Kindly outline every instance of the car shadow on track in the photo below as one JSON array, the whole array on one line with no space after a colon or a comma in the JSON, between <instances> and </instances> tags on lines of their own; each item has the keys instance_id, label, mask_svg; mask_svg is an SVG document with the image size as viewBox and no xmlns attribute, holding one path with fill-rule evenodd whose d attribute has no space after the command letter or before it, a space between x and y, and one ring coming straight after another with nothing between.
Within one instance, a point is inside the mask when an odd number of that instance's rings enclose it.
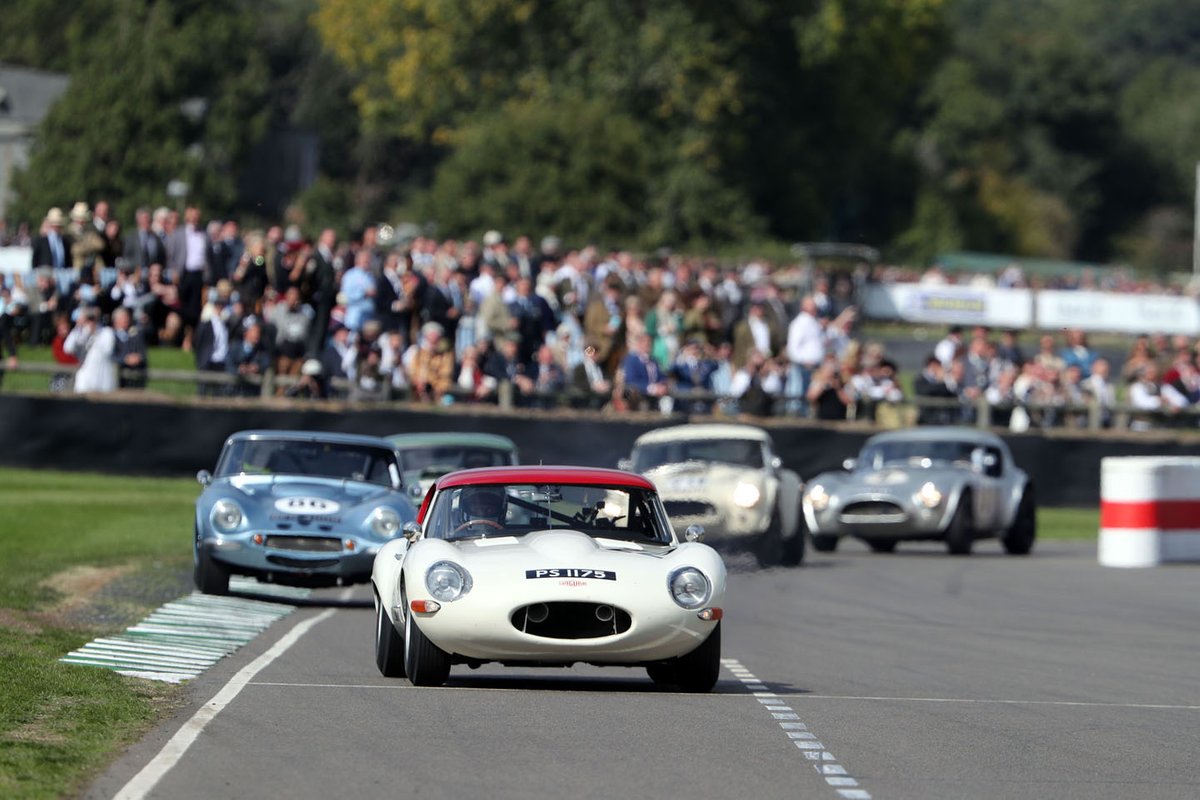
<instances>
[{"instance_id":1,"label":"car shadow on track","mask_svg":"<svg viewBox=\"0 0 1200 800\"><path fill-rule=\"evenodd\" d=\"M228 596L261 602L305 608L373 609L373 601L369 598L352 598L348 599L328 596L292 597L260 593L252 591L230 591Z\"/></svg>"},{"instance_id":2,"label":"car shadow on track","mask_svg":"<svg viewBox=\"0 0 1200 800\"><path fill-rule=\"evenodd\" d=\"M556 676L533 676L522 674L509 676L489 675L473 676L469 673L460 673L456 667L446 684L446 688L481 689L504 691L582 692L600 692L608 694L690 694L671 687L655 684L647 676L627 675L609 677L568 675ZM709 694L734 695L752 695L739 679L720 679ZM782 683L764 682L770 692L778 694L805 694L811 691Z\"/></svg>"}]
</instances>

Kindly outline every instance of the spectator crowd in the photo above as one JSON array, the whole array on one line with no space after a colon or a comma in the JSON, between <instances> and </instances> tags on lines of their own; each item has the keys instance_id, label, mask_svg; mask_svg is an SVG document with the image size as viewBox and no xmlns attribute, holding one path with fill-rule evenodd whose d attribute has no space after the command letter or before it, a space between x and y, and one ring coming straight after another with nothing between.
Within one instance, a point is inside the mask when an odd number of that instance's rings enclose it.
<instances>
[{"instance_id":1,"label":"spectator crowd","mask_svg":"<svg viewBox=\"0 0 1200 800\"><path fill-rule=\"evenodd\" d=\"M18 342L52 346L56 361L77 366L72 387L84 393L145 386L149 347L179 347L191 352L198 370L232 377L199 387L204 394L260 395L263 375L283 376L277 391L296 397L460 403L733 414L809 416L824 420L875 419L906 399L896 364L882 344L859 339L856 288L865 271L833 272L756 262L726 268L714 261L660 254L646 259L627 251L564 247L558 238L507 237L493 229L477 241L393 238L388 226L369 226L345 242L330 228L308 239L296 225L243 231L237 220L203 220L200 209L138 209L127 231L104 201L49 210L32 247L31 277L9 276L0 289L0 366L18 364ZM1112 425L1117 379L1128 383L1128 403L1150 413L1200 402L1200 382L1189 343L1142 340L1116 377L1078 331L1068 331L1061 346L1049 335L1027 358L1014 333L955 329L935 349L912 382L912 394L941 400L920 408L918 422L973 422L984 397L996 424L1018 428L1086 424L1090 404Z\"/></svg>"}]
</instances>

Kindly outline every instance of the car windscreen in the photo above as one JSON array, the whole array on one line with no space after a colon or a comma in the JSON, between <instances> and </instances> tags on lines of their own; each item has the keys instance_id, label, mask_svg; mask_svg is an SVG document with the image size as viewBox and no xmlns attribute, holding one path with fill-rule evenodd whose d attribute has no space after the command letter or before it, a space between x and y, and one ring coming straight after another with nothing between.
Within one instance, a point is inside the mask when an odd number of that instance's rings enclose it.
<instances>
[{"instance_id":1,"label":"car windscreen","mask_svg":"<svg viewBox=\"0 0 1200 800\"><path fill-rule=\"evenodd\" d=\"M578 531L594 537L655 544L668 544L672 538L656 494L636 488L592 485L530 484L491 484L454 487L440 491L426 519L425 528L427 537L452 540L521 535L551 529Z\"/></svg>"},{"instance_id":2,"label":"car windscreen","mask_svg":"<svg viewBox=\"0 0 1200 800\"><path fill-rule=\"evenodd\" d=\"M512 465L513 461L510 451L499 448L471 445L438 445L421 447L405 447L400 450L401 468L404 473L417 472L435 477L458 469Z\"/></svg>"},{"instance_id":3,"label":"car windscreen","mask_svg":"<svg viewBox=\"0 0 1200 800\"><path fill-rule=\"evenodd\" d=\"M705 439L699 440L647 443L636 446L632 457L634 472L645 472L663 465L693 461L728 464L757 469L763 468L763 448L759 441L747 439Z\"/></svg>"},{"instance_id":4,"label":"car windscreen","mask_svg":"<svg viewBox=\"0 0 1200 800\"><path fill-rule=\"evenodd\" d=\"M879 469L885 466L900 465L924 467L957 463L971 465L972 453L979 445L975 443L963 441L899 441L874 444L866 447L858 460L858 467L862 469Z\"/></svg>"},{"instance_id":5,"label":"car windscreen","mask_svg":"<svg viewBox=\"0 0 1200 800\"><path fill-rule=\"evenodd\" d=\"M393 486L399 479L393 450L355 444L267 439L234 441L226 448L217 467L216 478L242 474L267 475L296 475L351 480Z\"/></svg>"}]
</instances>

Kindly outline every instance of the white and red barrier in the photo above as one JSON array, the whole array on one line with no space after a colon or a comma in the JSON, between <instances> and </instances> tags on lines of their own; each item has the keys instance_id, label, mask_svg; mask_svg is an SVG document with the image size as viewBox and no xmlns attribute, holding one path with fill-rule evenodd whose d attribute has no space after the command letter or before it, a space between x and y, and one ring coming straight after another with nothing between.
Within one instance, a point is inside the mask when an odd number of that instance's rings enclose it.
<instances>
[{"instance_id":1,"label":"white and red barrier","mask_svg":"<svg viewBox=\"0 0 1200 800\"><path fill-rule=\"evenodd\" d=\"M1101 460L1101 505L1099 543L1099 560L1102 565L1114 567L1150 567L1166 562L1200 561L1200 457L1106 457Z\"/></svg>"}]
</instances>

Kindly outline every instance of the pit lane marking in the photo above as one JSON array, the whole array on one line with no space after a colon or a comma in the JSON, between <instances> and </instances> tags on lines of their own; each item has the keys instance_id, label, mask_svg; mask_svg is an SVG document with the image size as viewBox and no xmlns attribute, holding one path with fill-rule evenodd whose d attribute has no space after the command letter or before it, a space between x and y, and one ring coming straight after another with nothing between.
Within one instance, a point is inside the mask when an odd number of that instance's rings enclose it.
<instances>
[{"instance_id":1,"label":"pit lane marking","mask_svg":"<svg viewBox=\"0 0 1200 800\"><path fill-rule=\"evenodd\" d=\"M871 796L833 755L800 718L798 714L778 694L771 692L766 684L736 659L722 659L722 665L740 681L777 723L786 737L808 761L814 761L814 768L830 787L844 800L871 800Z\"/></svg>"}]
</instances>

